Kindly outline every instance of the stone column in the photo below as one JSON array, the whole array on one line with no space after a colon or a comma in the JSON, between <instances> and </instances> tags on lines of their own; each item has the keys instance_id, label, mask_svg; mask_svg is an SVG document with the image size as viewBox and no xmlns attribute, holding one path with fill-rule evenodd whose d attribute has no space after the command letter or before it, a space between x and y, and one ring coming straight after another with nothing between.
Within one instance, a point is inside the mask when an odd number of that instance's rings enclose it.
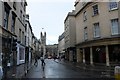
<instances>
[{"instance_id":1,"label":"stone column","mask_svg":"<svg viewBox=\"0 0 120 80\"><path fill-rule=\"evenodd\" d=\"M109 59L109 54L108 50L108 46L107 44L105 48L106 50L106 66L110 66Z\"/></svg>"},{"instance_id":2,"label":"stone column","mask_svg":"<svg viewBox=\"0 0 120 80\"><path fill-rule=\"evenodd\" d=\"M93 65L93 56L92 47L90 47L90 64Z\"/></svg>"},{"instance_id":3,"label":"stone column","mask_svg":"<svg viewBox=\"0 0 120 80\"><path fill-rule=\"evenodd\" d=\"M80 56L81 52L80 54L80 50L81 49L77 48L77 62L81 62Z\"/></svg>"},{"instance_id":4,"label":"stone column","mask_svg":"<svg viewBox=\"0 0 120 80\"><path fill-rule=\"evenodd\" d=\"M71 49L69 52L69 61L73 61L73 51Z\"/></svg>"},{"instance_id":5,"label":"stone column","mask_svg":"<svg viewBox=\"0 0 120 80\"><path fill-rule=\"evenodd\" d=\"M83 63L85 63L85 51L83 47Z\"/></svg>"}]
</instances>

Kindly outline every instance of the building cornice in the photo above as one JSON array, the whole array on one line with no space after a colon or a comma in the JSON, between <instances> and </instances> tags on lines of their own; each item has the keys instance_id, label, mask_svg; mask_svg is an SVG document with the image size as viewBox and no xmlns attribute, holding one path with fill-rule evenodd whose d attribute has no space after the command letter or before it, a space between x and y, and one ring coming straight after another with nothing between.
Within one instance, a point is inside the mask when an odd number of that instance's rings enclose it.
<instances>
[{"instance_id":1,"label":"building cornice","mask_svg":"<svg viewBox=\"0 0 120 80\"><path fill-rule=\"evenodd\" d=\"M2 29L2 35L5 35L7 32L10 35L16 37L18 36L9 31L10 31L4 28L2 26L0 26L1 29ZM5 33L5 34L4 33Z\"/></svg>"},{"instance_id":2,"label":"building cornice","mask_svg":"<svg viewBox=\"0 0 120 80\"><path fill-rule=\"evenodd\" d=\"M75 3L74 7L75 6L76 6L80 1L81 0L76 0Z\"/></svg>"},{"instance_id":3,"label":"building cornice","mask_svg":"<svg viewBox=\"0 0 120 80\"><path fill-rule=\"evenodd\" d=\"M68 13L64 21L64 23L65 23L69 16L75 16L75 11L73 10L72 12L68 12Z\"/></svg>"},{"instance_id":4,"label":"building cornice","mask_svg":"<svg viewBox=\"0 0 120 80\"><path fill-rule=\"evenodd\" d=\"M32 34L32 28L30 23L27 19L26 21L29 25L29 27L31 31Z\"/></svg>"},{"instance_id":5,"label":"building cornice","mask_svg":"<svg viewBox=\"0 0 120 80\"><path fill-rule=\"evenodd\" d=\"M76 44L76 46L82 46L80 47L87 45L89 45L92 46L90 45L95 46L92 44L97 43L98 45L100 42L104 42L109 43L109 41L119 41L118 43L120 43L120 38L119 34L118 36L109 38L104 38L100 39L92 40L87 41ZM104 44L100 44L101 45L106 45ZM111 42L111 44L112 44L112 43Z\"/></svg>"},{"instance_id":6,"label":"building cornice","mask_svg":"<svg viewBox=\"0 0 120 80\"><path fill-rule=\"evenodd\" d=\"M89 2L87 3L76 13L75 17L79 15L78 14L82 11L83 11L83 9L87 7L87 5L91 4L92 3L94 2Z\"/></svg>"},{"instance_id":7,"label":"building cornice","mask_svg":"<svg viewBox=\"0 0 120 80\"><path fill-rule=\"evenodd\" d=\"M25 27L25 26L19 17L18 18L18 19L24 27Z\"/></svg>"}]
</instances>

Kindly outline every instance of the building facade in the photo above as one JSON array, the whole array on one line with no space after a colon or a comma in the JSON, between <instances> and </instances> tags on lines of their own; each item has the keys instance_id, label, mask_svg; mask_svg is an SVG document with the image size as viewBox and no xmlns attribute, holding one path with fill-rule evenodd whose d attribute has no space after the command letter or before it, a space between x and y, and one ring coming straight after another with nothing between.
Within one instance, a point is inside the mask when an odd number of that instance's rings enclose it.
<instances>
[{"instance_id":1,"label":"building facade","mask_svg":"<svg viewBox=\"0 0 120 80\"><path fill-rule=\"evenodd\" d=\"M0 38L1 42L0 47L0 56L1 54L0 58L1 60L0 64L0 68L2 66L3 73L3 77L5 77L7 73L7 67L12 67L20 64L25 63L25 22L26 8L27 4L26 0L23 0L19 2L11 2L6 0L6 2L0 1Z\"/></svg>"},{"instance_id":2,"label":"building facade","mask_svg":"<svg viewBox=\"0 0 120 80\"><path fill-rule=\"evenodd\" d=\"M104 65L109 66L112 64L120 62L120 33L119 16L119 6L120 4L117 2L79 2L79 1L75 3L76 19L76 40L77 62L79 62L93 65L94 64L106 64Z\"/></svg>"},{"instance_id":3,"label":"building facade","mask_svg":"<svg viewBox=\"0 0 120 80\"><path fill-rule=\"evenodd\" d=\"M76 51L75 47L76 41L76 30L75 17L75 12L74 9L71 13L70 11L64 21L64 28L65 34L64 32L65 36L65 55L67 60L72 61L76 60Z\"/></svg>"},{"instance_id":4,"label":"building facade","mask_svg":"<svg viewBox=\"0 0 120 80\"><path fill-rule=\"evenodd\" d=\"M26 60L27 62L31 62L32 58L32 50L33 52L32 43L33 45L32 40L32 35L33 37L32 32L32 28L29 20L29 16L30 15L26 14L26 18L25 31L25 43L26 47L25 51L26 55Z\"/></svg>"},{"instance_id":5,"label":"building facade","mask_svg":"<svg viewBox=\"0 0 120 80\"><path fill-rule=\"evenodd\" d=\"M39 58L41 56L40 51L40 39L39 41L36 37L35 40L35 55L38 55Z\"/></svg>"},{"instance_id":6,"label":"building facade","mask_svg":"<svg viewBox=\"0 0 120 80\"><path fill-rule=\"evenodd\" d=\"M57 56L59 56L59 57L63 55L65 55L65 33L64 32L59 36L58 41L58 52Z\"/></svg>"},{"instance_id":7,"label":"building facade","mask_svg":"<svg viewBox=\"0 0 120 80\"><path fill-rule=\"evenodd\" d=\"M58 50L58 44L53 44L55 45L46 45L46 57L50 57L48 56L55 57L56 56L57 58Z\"/></svg>"},{"instance_id":8,"label":"building facade","mask_svg":"<svg viewBox=\"0 0 120 80\"><path fill-rule=\"evenodd\" d=\"M45 57L46 53L46 32L43 33L42 31L40 34L40 44L41 42L40 46L40 50L39 50L41 54L41 58L42 56Z\"/></svg>"},{"instance_id":9,"label":"building facade","mask_svg":"<svg viewBox=\"0 0 120 80\"><path fill-rule=\"evenodd\" d=\"M2 38L2 51L1 51L3 55L3 61L4 59L7 60L5 65L10 66L14 65L15 64L19 64L24 63L25 59L25 36L24 32L25 34L25 28L24 30L25 24L25 18L26 10L27 2L24 0L21 2L8 2L10 1L6 2L0 1L1 10L0 14L1 18L1 25L0 23L2 34L1 32Z\"/></svg>"}]
</instances>

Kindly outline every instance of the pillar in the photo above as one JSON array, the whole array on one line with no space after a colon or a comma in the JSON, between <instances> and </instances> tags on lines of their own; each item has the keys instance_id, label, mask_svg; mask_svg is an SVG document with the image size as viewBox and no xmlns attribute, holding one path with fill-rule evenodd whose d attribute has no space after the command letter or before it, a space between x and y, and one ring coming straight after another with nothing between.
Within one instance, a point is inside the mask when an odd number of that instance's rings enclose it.
<instances>
[{"instance_id":1,"label":"pillar","mask_svg":"<svg viewBox=\"0 0 120 80\"><path fill-rule=\"evenodd\" d=\"M83 47L83 63L85 63L85 49Z\"/></svg>"},{"instance_id":2,"label":"pillar","mask_svg":"<svg viewBox=\"0 0 120 80\"><path fill-rule=\"evenodd\" d=\"M107 44L105 49L106 51L106 66L110 66L109 59L109 54L108 50L108 46Z\"/></svg>"},{"instance_id":3,"label":"pillar","mask_svg":"<svg viewBox=\"0 0 120 80\"><path fill-rule=\"evenodd\" d=\"M82 58L81 54L83 53L81 53L79 48L77 48L77 62L82 62L82 59L81 56Z\"/></svg>"},{"instance_id":4,"label":"pillar","mask_svg":"<svg viewBox=\"0 0 120 80\"><path fill-rule=\"evenodd\" d=\"M93 56L92 47L90 47L90 64L93 65Z\"/></svg>"}]
</instances>

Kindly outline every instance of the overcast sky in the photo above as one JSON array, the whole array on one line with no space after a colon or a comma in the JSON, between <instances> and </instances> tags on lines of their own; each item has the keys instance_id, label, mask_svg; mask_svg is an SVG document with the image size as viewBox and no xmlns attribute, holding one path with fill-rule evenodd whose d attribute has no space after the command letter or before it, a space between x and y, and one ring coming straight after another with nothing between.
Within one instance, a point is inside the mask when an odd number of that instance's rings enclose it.
<instances>
[{"instance_id":1,"label":"overcast sky","mask_svg":"<svg viewBox=\"0 0 120 80\"><path fill-rule=\"evenodd\" d=\"M47 35L47 44L54 44L58 43L58 39L59 35L61 35L64 31L64 21L69 11L70 13L74 8L74 4L75 0L27 0L28 5L27 8L27 12L30 16L30 21L33 31L34 34L39 40L40 36L40 32L42 31L46 31ZM43 28L45 29L42 29Z\"/></svg>"}]
</instances>

